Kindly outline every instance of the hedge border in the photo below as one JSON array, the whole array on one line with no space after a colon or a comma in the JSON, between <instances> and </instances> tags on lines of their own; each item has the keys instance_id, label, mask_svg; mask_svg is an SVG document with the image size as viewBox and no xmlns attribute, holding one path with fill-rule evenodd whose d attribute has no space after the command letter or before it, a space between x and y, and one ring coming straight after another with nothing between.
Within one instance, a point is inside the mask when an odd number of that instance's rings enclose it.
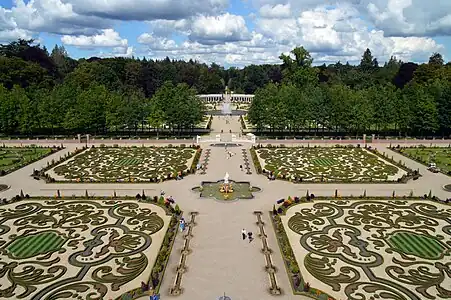
<instances>
[{"instance_id":1,"label":"hedge border","mask_svg":"<svg viewBox=\"0 0 451 300\"><path fill-rule=\"evenodd\" d=\"M416 171L415 171L384 155L375 149L366 146L361 148L370 153L379 157L385 161L409 173L400 179L405 178L399 181L395 180L363 181L332 180L324 181L299 181L288 178L278 177L275 179L282 180L292 182L296 184L406 184L409 180L413 179L417 179L422 176L418 171L416 175L414 175ZM303 147L305 146L295 147L287 147L282 143L280 147L269 144L265 146L260 144L251 147L250 150L253 162L255 167L258 174L266 174L266 173L261 165L256 152L257 149L266 149L289 148L318 148L322 149L341 148L360 148L359 146L355 147L353 146L335 145L331 147L320 147L316 146L310 147L311 146Z\"/></svg>"}]
</instances>

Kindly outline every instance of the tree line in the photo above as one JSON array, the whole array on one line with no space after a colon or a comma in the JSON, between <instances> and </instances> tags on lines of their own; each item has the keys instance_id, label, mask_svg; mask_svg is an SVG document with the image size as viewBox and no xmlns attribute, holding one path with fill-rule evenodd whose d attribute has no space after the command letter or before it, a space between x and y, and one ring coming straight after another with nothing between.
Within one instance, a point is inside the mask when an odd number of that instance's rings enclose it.
<instances>
[{"instance_id":1,"label":"tree line","mask_svg":"<svg viewBox=\"0 0 451 300\"><path fill-rule=\"evenodd\" d=\"M307 133L305 134L318 133L360 135L365 133L378 135L447 136L451 135L451 67L449 63L445 65L440 54L434 53L426 64L418 65L411 63L402 63L393 57L381 68L369 49L363 54L360 65L353 67L348 64L344 65L340 63L328 66L312 67L313 60L308 52L303 47L293 49L291 55L281 55L283 80L279 83L271 83L257 90L248 114L248 120L255 125L260 132Z\"/></svg>"},{"instance_id":2,"label":"tree line","mask_svg":"<svg viewBox=\"0 0 451 300\"><path fill-rule=\"evenodd\" d=\"M310 54L302 47L294 49L290 55L281 55L281 64L269 65L251 65L244 68L225 68L216 64L207 65L193 60L188 61L164 59L160 60L128 58L105 58L71 59L63 46L56 45L50 52L44 47L34 44L34 40L20 40L0 46L0 135L48 135L81 133L102 134L114 134L122 132L137 134L151 134L146 131L149 127L162 128L164 124L176 131L194 127L202 118L204 107L194 95L206 93L222 93L226 85L236 93L257 94L249 112L249 120L257 125L259 131L329 131L353 133L393 133L415 135L431 134L450 135L451 111L450 97L451 67L449 63L445 65L440 54L433 54L428 63L419 65L411 62L402 62L394 58L381 67L368 49L364 54L360 66L338 63L327 65L313 66Z\"/></svg>"},{"instance_id":3,"label":"tree line","mask_svg":"<svg viewBox=\"0 0 451 300\"><path fill-rule=\"evenodd\" d=\"M205 65L195 62L171 61L167 59L163 61L152 61L120 58L114 59L100 59L96 58L75 60L68 57L64 47L56 46L50 53L43 47L33 45L33 41L20 40L0 47L0 135L69 135L79 133L88 133L98 135L111 133L146 134L158 134L158 130L166 125L174 132L193 128L202 120L204 113L204 106L196 96L198 90L219 92L224 87L220 76ZM157 129L150 132L150 127Z\"/></svg>"}]
</instances>

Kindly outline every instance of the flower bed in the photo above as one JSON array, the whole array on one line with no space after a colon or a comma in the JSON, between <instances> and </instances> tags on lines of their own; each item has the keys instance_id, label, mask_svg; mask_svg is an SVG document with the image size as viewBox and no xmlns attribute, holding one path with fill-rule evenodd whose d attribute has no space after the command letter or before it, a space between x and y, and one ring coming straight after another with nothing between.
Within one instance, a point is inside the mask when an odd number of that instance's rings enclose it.
<instances>
[{"instance_id":1,"label":"flower bed","mask_svg":"<svg viewBox=\"0 0 451 300\"><path fill-rule=\"evenodd\" d=\"M311 183L360 183L364 182L373 183L393 183L395 182L404 183L415 176L419 177L418 173L391 159L379 153L375 149L355 147L351 146L345 147L341 146L331 147L275 147L268 145L267 147L255 146L251 149L251 153L257 172L265 174L276 179L282 179L300 183L306 182Z\"/></svg>"},{"instance_id":2,"label":"flower bed","mask_svg":"<svg viewBox=\"0 0 451 300\"><path fill-rule=\"evenodd\" d=\"M150 182L160 182L165 180L176 179L180 174L182 177L195 172L201 154L201 150L199 146L192 145L188 148L183 144L179 147L102 147L87 149L80 153L80 151L64 159L64 164L60 162L54 169L49 166L44 170L47 181L52 182L77 183L82 182L105 183L116 183L125 182L129 183Z\"/></svg>"},{"instance_id":3,"label":"flower bed","mask_svg":"<svg viewBox=\"0 0 451 300\"><path fill-rule=\"evenodd\" d=\"M3 278L2 286L11 286L11 292L21 293L26 283L28 297L45 298L59 295L61 286L65 286L66 298L88 298L96 295L100 300L115 297L119 299L131 299L135 297L146 295L148 286L158 293L177 231L178 221L182 213L179 208L157 197L148 197L143 194L135 197L60 197L58 192L56 197L34 197L18 195L9 201L2 203L11 213L5 226L16 226L17 222L34 229L21 231L21 235L17 237L14 231L5 231L3 237L9 241L4 254L10 262L20 259L20 263L13 272L18 274L21 266L33 269L36 261L41 261L39 273L47 280L43 281L36 277L23 278L19 281ZM67 270L74 270L82 267L90 272L79 272L90 277L78 278L75 283ZM36 246L26 248L18 246L24 239ZM27 215L23 214L23 207L32 208ZM141 282L145 283L147 289L137 288ZM46 213L50 213L52 217L41 219ZM62 255L66 258L57 260L54 258ZM39 226L35 225L34 219L39 219ZM50 257L49 252L54 252Z\"/></svg>"},{"instance_id":4,"label":"flower bed","mask_svg":"<svg viewBox=\"0 0 451 300\"><path fill-rule=\"evenodd\" d=\"M451 205L434 197L435 202L429 202L430 197L416 197L410 196L396 197L338 197L334 198L309 196L289 198L278 200L279 207L274 206L270 214L294 293L307 295L323 299L332 299L331 294L340 299L355 299L363 297L367 299L388 291L406 299L420 299L424 297L432 299L446 297L446 277L441 277L434 285L426 286L424 290L419 290L415 287L421 286L423 281L408 275L421 273L422 265L432 266L426 275L432 281L432 274L440 273L440 264L434 264L436 260L446 259L448 248L443 233L448 234L445 229L449 216L448 209ZM405 222L404 216L407 212L413 216L414 223ZM415 228L427 228L427 234L419 234ZM311 288L309 282L314 282L321 290ZM371 273L374 277L370 280L366 276ZM392 279L387 282L384 276L388 276ZM423 246L409 247L418 243ZM298 205L302 205L298 210L294 207ZM393 270L405 270L399 272Z\"/></svg>"}]
</instances>

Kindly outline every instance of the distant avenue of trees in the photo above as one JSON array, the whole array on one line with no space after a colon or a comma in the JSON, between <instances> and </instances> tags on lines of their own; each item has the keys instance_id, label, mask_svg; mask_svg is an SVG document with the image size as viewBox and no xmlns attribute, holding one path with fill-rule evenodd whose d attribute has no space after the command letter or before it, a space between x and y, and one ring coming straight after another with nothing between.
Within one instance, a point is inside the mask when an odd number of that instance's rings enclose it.
<instances>
[{"instance_id":1,"label":"distant avenue of trees","mask_svg":"<svg viewBox=\"0 0 451 300\"><path fill-rule=\"evenodd\" d=\"M33 40L19 40L0 47L0 135L47 135L85 133L98 134L115 134L119 133L140 134L146 133L149 127L158 128L168 125L177 133L182 129L192 128L201 121L205 109L195 94L222 93L226 82L237 93L255 93L256 97L249 111L249 120L256 124L260 131L313 132L331 131L353 134L367 133L447 136L451 134L451 67L449 63L445 65L440 54L433 54L427 64L418 65L410 62L404 63L393 58L381 67L368 49L364 52L360 66L339 63L313 67L310 55L303 47L295 48L290 56L281 55L282 65L251 65L242 69L232 68L226 69L214 63L209 66L195 61L155 60L128 58L95 58L75 60L69 57L63 46L57 46L49 53L46 48L33 44Z\"/></svg>"},{"instance_id":2,"label":"distant avenue of trees","mask_svg":"<svg viewBox=\"0 0 451 300\"><path fill-rule=\"evenodd\" d=\"M301 47L293 50L291 56L281 55L283 79L281 83L271 83L258 90L249 111L248 118L250 122L254 123L259 131L282 131L286 133L313 132L320 133L326 131L336 134L359 135L364 134L428 136L435 135L448 137L451 133L451 64L445 65L440 54L434 53L426 64L402 63L393 57L381 68L369 49L364 52L359 66L344 65L339 62L328 66L312 67L312 59L307 51Z\"/></svg>"}]
</instances>

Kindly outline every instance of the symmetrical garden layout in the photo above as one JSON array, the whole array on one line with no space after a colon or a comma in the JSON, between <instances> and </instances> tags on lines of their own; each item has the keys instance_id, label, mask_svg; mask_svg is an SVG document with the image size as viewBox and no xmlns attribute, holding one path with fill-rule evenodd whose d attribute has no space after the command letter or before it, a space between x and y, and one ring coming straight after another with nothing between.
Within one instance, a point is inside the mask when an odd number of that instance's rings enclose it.
<instances>
[{"instance_id":1,"label":"symmetrical garden layout","mask_svg":"<svg viewBox=\"0 0 451 300\"><path fill-rule=\"evenodd\" d=\"M302 178L303 181L337 181L354 182L358 181L362 182L377 181L395 181L408 173L403 170L362 148L302 148L289 147L285 148L260 148L256 150L262 168L266 170L275 172L275 175L282 174L287 176L287 178Z\"/></svg>"},{"instance_id":2,"label":"symmetrical garden layout","mask_svg":"<svg viewBox=\"0 0 451 300\"><path fill-rule=\"evenodd\" d=\"M340 200L338 201L315 201L292 206L281 218L301 271L304 281L338 299L382 299L415 300L451 298L451 206L435 202L402 200L395 201L371 200Z\"/></svg>"},{"instance_id":3,"label":"symmetrical garden layout","mask_svg":"<svg viewBox=\"0 0 451 300\"><path fill-rule=\"evenodd\" d=\"M142 281L147 282L153 265L155 261L171 217L166 215L163 209L155 205L128 201L110 200L74 200L70 201L54 200L29 200L0 206L0 287L1 298L20 299L108 299L118 297L126 291L133 289Z\"/></svg>"},{"instance_id":4,"label":"symmetrical garden layout","mask_svg":"<svg viewBox=\"0 0 451 300\"><path fill-rule=\"evenodd\" d=\"M178 172L186 173L191 166L197 149L191 148L145 147L129 147L117 148L102 147L88 149L47 172L52 177L58 181L91 181L95 182L138 181L149 181L156 178L165 178L169 175L175 178Z\"/></svg>"},{"instance_id":5,"label":"symmetrical garden layout","mask_svg":"<svg viewBox=\"0 0 451 300\"><path fill-rule=\"evenodd\" d=\"M15 170L39 159L51 153L53 149L49 148L29 147L0 147L0 174L10 172Z\"/></svg>"}]
</instances>

